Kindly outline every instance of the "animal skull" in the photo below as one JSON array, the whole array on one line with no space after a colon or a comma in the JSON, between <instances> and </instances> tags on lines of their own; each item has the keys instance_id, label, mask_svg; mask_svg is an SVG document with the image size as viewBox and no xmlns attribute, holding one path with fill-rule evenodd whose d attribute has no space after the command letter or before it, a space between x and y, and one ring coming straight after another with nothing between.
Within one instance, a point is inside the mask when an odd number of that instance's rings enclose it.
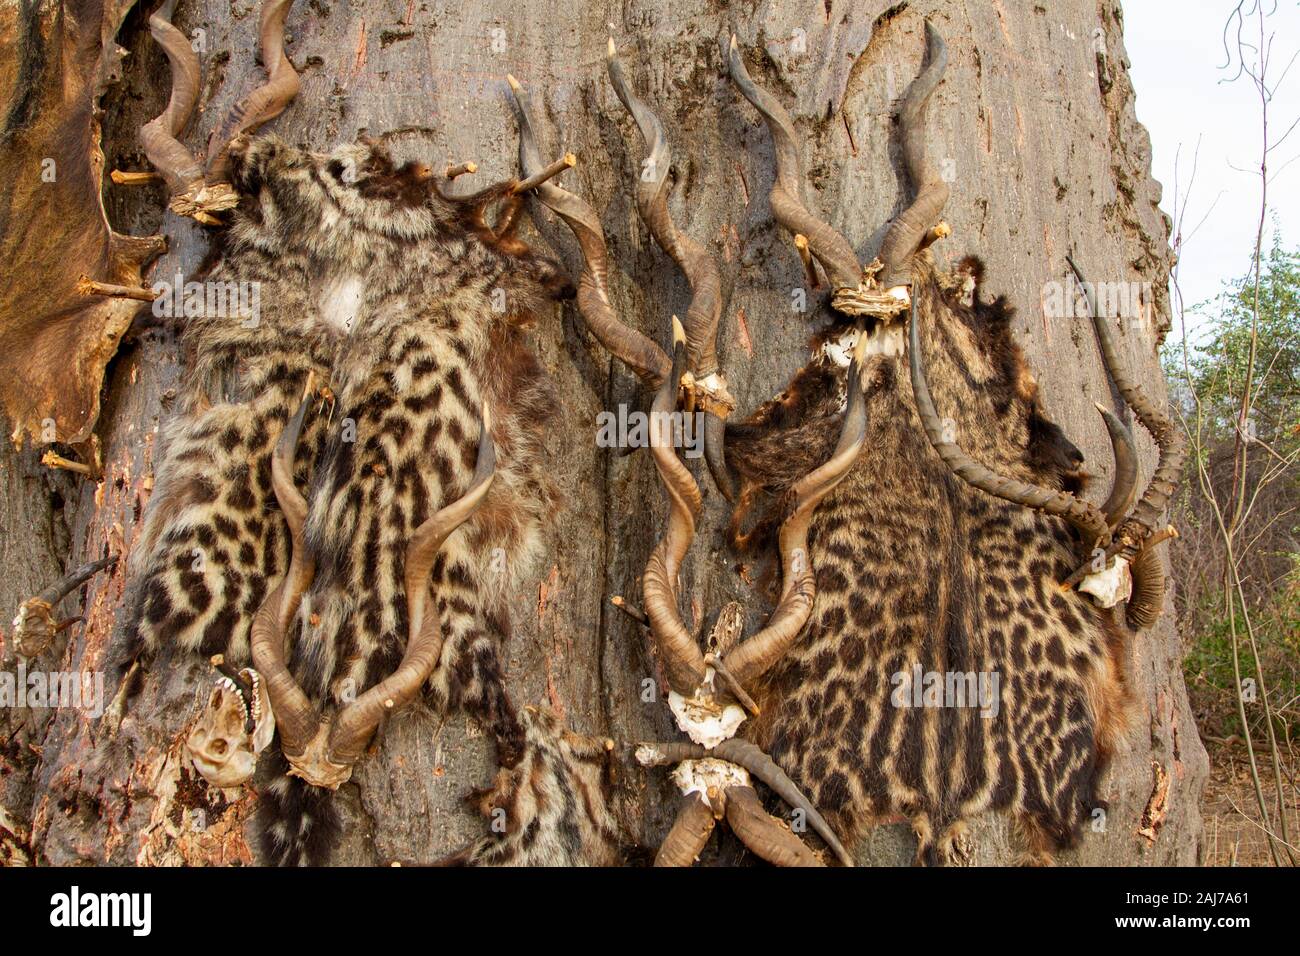
<instances>
[{"instance_id":1,"label":"animal skull","mask_svg":"<svg viewBox=\"0 0 1300 956\"><path fill-rule=\"evenodd\" d=\"M275 731L275 719L267 699L261 675L250 667L238 672L252 687L252 701L246 701L240 687L232 680L224 675L219 678L200 719L187 738L186 747L194 766L209 783L222 788L238 787L250 779L255 769L258 756L270 743Z\"/></svg>"},{"instance_id":2,"label":"animal skull","mask_svg":"<svg viewBox=\"0 0 1300 956\"><path fill-rule=\"evenodd\" d=\"M713 749L719 743L734 736L739 726L747 717L743 708L733 703L720 704L711 692L713 672L711 668L706 670L706 681L711 690L699 689L693 697L686 697L671 690L668 696L668 703L679 727L691 740L707 749Z\"/></svg>"}]
</instances>

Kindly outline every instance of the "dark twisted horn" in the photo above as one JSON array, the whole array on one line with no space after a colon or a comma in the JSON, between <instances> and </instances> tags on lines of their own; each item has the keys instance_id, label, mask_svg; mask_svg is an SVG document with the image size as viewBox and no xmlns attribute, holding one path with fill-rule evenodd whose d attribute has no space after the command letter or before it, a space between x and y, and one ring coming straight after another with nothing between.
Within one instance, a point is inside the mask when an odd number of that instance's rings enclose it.
<instances>
[{"instance_id":1,"label":"dark twisted horn","mask_svg":"<svg viewBox=\"0 0 1300 956\"><path fill-rule=\"evenodd\" d=\"M65 597L83 584L100 571L114 565L117 560L117 555L110 556L81 566L22 603L16 616L13 645L18 653L27 658L36 657L50 646L58 632L77 619L56 624L52 615L54 607Z\"/></svg>"},{"instance_id":2,"label":"dark twisted horn","mask_svg":"<svg viewBox=\"0 0 1300 956\"><path fill-rule=\"evenodd\" d=\"M589 329L609 352L624 363L643 381L656 387L669 375L671 361L660 346L640 332L623 324L616 315L608 294L608 252L600 221L592 207L577 196L552 183L543 183L534 191L539 200L558 215L574 233L583 255L584 270L578 284L577 300L579 309ZM520 165L525 176L532 176L544 168L533 128L530 96L512 75L508 79L512 91L520 133Z\"/></svg>"},{"instance_id":3,"label":"dark twisted horn","mask_svg":"<svg viewBox=\"0 0 1300 956\"><path fill-rule=\"evenodd\" d=\"M40 592L34 599L53 606L100 571L116 565L117 554L112 554L104 558L83 565Z\"/></svg>"},{"instance_id":4,"label":"dark twisted horn","mask_svg":"<svg viewBox=\"0 0 1300 956\"><path fill-rule=\"evenodd\" d=\"M704 422L704 455L708 469L716 487L728 502L735 504L737 491L734 477L726 463L725 452L725 433L726 423L722 418L712 412L706 412Z\"/></svg>"},{"instance_id":5,"label":"dark twisted horn","mask_svg":"<svg viewBox=\"0 0 1300 956\"><path fill-rule=\"evenodd\" d=\"M608 75L618 97L634 120L649 152L643 161L636 188L637 206L642 219L660 246L683 271L691 288L692 298L684 321L691 372L699 379L717 372L716 337L721 311L721 282L717 262L698 242L677 230L668 209L669 175L672 160L670 147L661 120L632 90L626 79L614 42L610 38L607 53Z\"/></svg>"},{"instance_id":6,"label":"dark twisted horn","mask_svg":"<svg viewBox=\"0 0 1300 956\"><path fill-rule=\"evenodd\" d=\"M1093 403L1103 417L1111 442L1115 465L1115 471L1111 492L1101 509L1106 517L1108 526L1113 530L1131 506L1135 497L1138 472L1137 452L1131 430L1115 415L1099 403Z\"/></svg>"},{"instance_id":7,"label":"dark twisted horn","mask_svg":"<svg viewBox=\"0 0 1300 956\"><path fill-rule=\"evenodd\" d=\"M815 577L808 552L807 534L813 513L820 502L842 481L856 461L865 441L867 420L865 397L861 382L862 360L867 336L861 335L848 371L846 408L839 440L831 458L793 485L794 507L780 528L779 541L783 572L783 587L781 597L766 627L726 656L726 664L733 678L743 686L750 686L785 654L802 629L811 612L815 594Z\"/></svg>"},{"instance_id":8,"label":"dark twisted horn","mask_svg":"<svg viewBox=\"0 0 1300 956\"><path fill-rule=\"evenodd\" d=\"M608 74L618 97L635 121L650 154L643 160L636 191L638 212L659 245L674 261L686 276L692 295L685 321L689 367L698 382L718 372L716 342L721 313L721 281L717 260L691 237L677 231L668 208L669 184L668 179L672 161L671 150L660 118L630 89L612 37L608 42L607 59ZM725 464L723 418L716 407L705 407L704 448L706 463L717 487L728 500L734 500L734 483ZM724 416L729 410L730 397L723 386L716 398L721 401Z\"/></svg>"},{"instance_id":9,"label":"dark twisted horn","mask_svg":"<svg viewBox=\"0 0 1300 956\"><path fill-rule=\"evenodd\" d=\"M1086 281L1072 256L1067 255L1067 260L1086 297L1092 322L1106 369L1121 395L1154 440L1158 451L1157 465L1148 485L1129 515L1120 525L1108 549L1108 555L1118 554L1130 560L1137 555L1147 537L1152 534L1158 521L1176 490L1181 475L1186 453L1184 436L1168 417L1158 410L1131 377L1120 361L1117 344L1108 323L1097 309L1092 285Z\"/></svg>"},{"instance_id":10,"label":"dark twisted horn","mask_svg":"<svg viewBox=\"0 0 1300 956\"><path fill-rule=\"evenodd\" d=\"M693 743L679 742L642 744L638 749L637 760L644 766L661 766L712 757L724 760L744 768L765 784L791 807L803 811L808 821L844 866L854 866L853 858L843 846L827 822L798 787L774 761L752 742L736 738L723 741L710 751Z\"/></svg>"},{"instance_id":11,"label":"dark twisted horn","mask_svg":"<svg viewBox=\"0 0 1300 956\"><path fill-rule=\"evenodd\" d=\"M259 23L259 38L264 66L268 72L267 82L251 91L235 105L209 139L207 167L207 180L212 183L227 182L230 175L229 147L235 138L252 132L281 113L300 90L300 78L284 51L285 22L294 0L263 0Z\"/></svg>"},{"instance_id":12,"label":"dark twisted horn","mask_svg":"<svg viewBox=\"0 0 1300 956\"><path fill-rule=\"evenodd\" d=\"M149 161L163 177L170 196L192 195L202 189L205 181L202 165L178 138L188 122L196 102L200 80L200 66L189 40L171 23L177 0L166 0L149 18L149 28L154 39L163 50L170 64L172 80L171 94L164 112L140 128L139 139Z\"/></svg>"},{"instance_id":13,"label":"dark twisted horn","mask_svg":"<svg viewBox=\"0 0 1300 956\"><path fill-rule=\"evenodd\" d=\"M679 383L685 367L685 331L674 316L674 361L669 375L660 387L651 406L649 433L651 452L657 469L670 498L670 513L667 531L650 555L643 577L644 609L649 618L651 633L672 689L683 696L692 696L705 677L705 666L702 653L682 620L678 606L677 581L681 563L694 538L695 520L701 508L700 490L691 473L677 457L669 420L676 408Z\"/></svg>"},{"instance_id":14,"label":"dark twisted horn","mask_svg":"<svg viewBox=\"0 0 1300 956\"><path fill-rule=\"evenodd\" d=\"M1134 631L1146 630L1153 626L1158 619L1163 606L1165 587L1165 575L1159 553L1151 546L1140 551L1134 558L1130 567L1132 582L1132 592L1125 610L1126 623Z\"/></svg>"},{"instance_id":15,"label":"dark twisted horn","mask_svg":"<svg viewBox=\"0 0 1300 956\"><path fill-rule=\"evenodd\" d=\"M929 441L949 469L973 487L1004 500L1063 518L1079 530L1089 548L1109 543L1110 534L1105 515L1090 502L1063 491L1056 491L1002 476L970 458L955 442L946 439L928 387L924 371L914 296L911 300L909 322L909 363L912 387L918 414Z\"/></svg>"},{"instance_id":16,"label":"dark twisted horn","mask_svg":"<svg viewBox=\"0 0 1300 956\"><path fill-rule=\"evenodd\" d=\"M734 33L730 40L729 61L731 78L742 94L762 114L773 140L777 173L769 197L775 220L791 233L806 237L809 250L822 265L833 287L857 288L862 278L862 267L847 240L827 223L812 214L801 201L803 173L799 149L789 114L775 97L755 84L747 72Z\"/></svg>"},{"instance_id":17,"label":"dark twisted horn","mask_svg":"<svg viewBox=\"0 0 1300 956\"><path fill-rule=\"evenodd\" d=\"M931 22L925 20L925 31L929 64L911 84L898 111L905 167L917 196L889 228L882 243L879 256L884 266L879 283L885 288L912 284L910 260L940 217L950 190L930 161L925 145L924 115L930 96L943 77L947 62L946 43Z\"/></svg>"}]
</instances>

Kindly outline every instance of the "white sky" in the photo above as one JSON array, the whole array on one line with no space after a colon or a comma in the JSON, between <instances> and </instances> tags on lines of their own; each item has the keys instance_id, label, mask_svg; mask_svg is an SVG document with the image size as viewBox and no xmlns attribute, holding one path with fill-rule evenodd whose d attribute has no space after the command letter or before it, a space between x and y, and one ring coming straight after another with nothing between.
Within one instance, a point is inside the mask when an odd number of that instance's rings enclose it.
<instances>
[{"instance_id":1,"label":"white sky","mask_svg":"<svg viewBox=\"0 0 1300 956\"><path fill-rule=\"evenodd\" d=\"M1260 101L1249 76L1226 82L1236 74L1235 29L1229 39L1234 58L1230 69L1219 69L1226 61L1223 43L1224 26L1237 4L1236 0L1127 0L1123 3L1125 44L1130 58L1138 118L1152 134L1154 176L1163 184L1162 208L1174 218L1183 200L1174 192L1185 193L1200 140L1196 174L1183 222L1183 246L1178 280L1187 309L1219 293L1221 280L1242 275L1246 271L1258 221L1260 197L1259 161L1261 137ZM1269 209L1277 216L1286 248L1300 248L1300 126L1270 156ZM1267 14L1266 30L1274 35L1269 73L1274 85L1300 47L1300 0L1262 0ZM1300 58L1277 89L1270 107L1270 139L1277 140L1300 116ZM1256 19L1248 19L1242 34L1253 41L1259 36ZM1273 231L1271 221L1265 239L1266 251ZM1196 321L1189 313L1189 336ZM1246 0L1247 11L1256 0Z\"/></svg>"}]
</instances>

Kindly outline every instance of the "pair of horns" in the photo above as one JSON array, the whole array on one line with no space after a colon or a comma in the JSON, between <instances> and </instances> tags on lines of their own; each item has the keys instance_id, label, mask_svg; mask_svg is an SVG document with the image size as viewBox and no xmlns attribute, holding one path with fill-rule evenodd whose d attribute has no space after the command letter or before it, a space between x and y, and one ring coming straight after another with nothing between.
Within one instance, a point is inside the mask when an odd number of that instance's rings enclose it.
<instances>
[{"instance_id":1,"label":"pair of horns","mask_svg":"<svg viewBox=\"0 0 1300 956\"><path fill-rule=\"evenodd\" d=\"M669 424L677 405L678 381L685 365L684 334L675 320L675 356L672 376L661 386L651 407L650 442L654 462L671 501L667 532L651 553L643 578L644 606L653 640L673 691L691 697L704 680L708 663L679 613L678 573L693 539L701 501L699 488L689 470L676 456ZM861 355L856 354L849 370L847 404L838 445L829 460L798 481L792 489L793 507L778 533L783 576L780 599L765 628L727 654L724 668L741 689L749 687L786 653L811 613L815 592L814 575L807 549L807 532L816 505L846 476L864 445L866 430L866 404L859 376Z\"/></svg>"},{"instance_id":2,"label":"pair of horns","mask_svg":"<svg viewBox=\"0 0 1300 956\"><path fill-rule=\"evenodd\" d=\"M490 415L484 408L475 473L464 495L438 511L415 530L407 546L404 581L408 615L408 642L401 662L394 672L333 715L325 715L308 697L287 666L287 634L314 573L314 564L302 541L308 506L293 482L293 459L311 396L309 379L308 394L278 440L272 461L273 488L291 531L292 557L286 577L265 601L253 621L251 641L254 664L263 677L291 772L311 784L335 789L347 780L376 728L388 716L416 696L436 665L444 642L438 615L429 605L429 575L438 552L447 537L477 511L487 495L495 475L495 454L490 432Z\"/></svg>"},{"instance_id":3,"label":"pair of horns","mask_svg":"<svg viewBox=\"0 0 1300 956\"><path fill-rule=\"evenodd\" d=\"M171 23L177 0L166 0L149 19L150 33L166 53L172 72L172 91L165 111L141 129L140 141L149 160L167 184L172 211L211 225L218 221L214 214L237 205L237 197L230 185L230 143L279 115L299 91L299 77L284 51L284 25L294 0L264 0L260 11L259 36L263 59L269 73L268 80L239 101L211 134L203 163L178 140L191 116L197 99L201 73L197 57L188 39Z\"/></svg>"},{"instance_id":4,"label":"pair of horns","mask_svg":"<svg viewBox=\"0 0 1300 956\"><path fill-rule=\"evenodd\" d=\"M775 220L795 236L796 244L819 262L834 288L856 289L863 280L863 269L846 238L807 209L801 197L803 174L799 145L789 114L772 94L755 85L747 71L734 34L729 51L730 74L740 93L760 112L772 136L777 170L769 199ZM915 198L890 226L883 241L879 257L884 265L879 282L885 289L911 284L910 260L939 218L950 192L930 160L925 146L924 119L929 98L943 77L947 62L946 44L935 27L927 19L925 29L929 64L910 85L897 114L901 130L905 168L916 192Z\"/></svg>"},{"instance_id":5,"label":"pair of horns","mask_svg":"<svg viewBox=\"0 0 1300 956\"><path fill-rule=\"evenodd\" d=\"M677 229L668 208L671 149L661 120L631 89L612 38L607 51L608 76L619 99L635 122L648 151L641 162L636 191L637 212L659 245L685 274L692 293L684 324L689 369L696 383L711 383L710 402L706 407L705 456L711 473L723 493L731 498L732 484L722 457L723 417L730 411L731 399L720 379L715 345L722 307L720 270L716 258L694 239ZM656 342L620 321L610 301L608 285L608 250L599 218L588 202L550 183L536 190L539 200L558 215L574 233L583 255L584 269L578 287L578 306L587 324L600 343L648 385L658 388L667 377L673 360ZM541 168L541 156L533 128L531 99L514 77L509 77L520 128L520 166L527 177Z\"/></svg>"},{"instance_id":6,"label":"pair of horns","mask_svg":"<svg viewBox=\"0 0 1300 956\"><path fill-rule=\"evenodd\" d=\"M742 767L765 784L791 807L803 812L808 822L844 866L852 867L855 862L823 816L782 769L753 742L734 738L723 741L711 750L684 742L641 744L636 751L637 760L644 766L666 766L686 760L717 758ZM773 857L779 854L801 862L806 851L787 829L780 833L766 822L767 816L759 806L754 813L744 787L728 788L728 820L745 844L773 863L782 861ZM712 810L707 822L692 803L703 803L693 795L682 810L659 852L666 865L688 866L700 852L712 829ZM745 812L741 818L730 811L732 800L738 797ZM765 847L775 853L765 853Z\"/></svg>"}]
</instances>

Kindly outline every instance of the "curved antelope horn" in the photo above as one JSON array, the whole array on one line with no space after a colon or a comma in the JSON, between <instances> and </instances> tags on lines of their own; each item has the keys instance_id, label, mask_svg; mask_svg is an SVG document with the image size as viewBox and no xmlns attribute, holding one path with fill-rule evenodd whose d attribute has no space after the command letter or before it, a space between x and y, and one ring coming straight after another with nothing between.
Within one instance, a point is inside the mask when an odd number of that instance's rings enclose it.
<instances>
[{"instance_id":1,"label":"curved antelope horn","mask_svg":"<svg viewBox=\"0 0 1300 956\"><path fill-rule=\"evenodd\" d=\"M678 458L673 441L671 417L677 406L677 392L685 364L685 331L674 316L674 361L669 375L660 387L651 406L649 431L651 450L657 470L670 498L670 513L667 531L650 555L643 577L644 606L652 636L672 689L683 696L691 696L706 677L703 654L682 620L678 607L677 579L681 563L694 537L696 516L702 507L699 487L690 472Z\"/></svg>"},{"instance_id":2,"label":"curved antelope horn","mask_svg":"<svg viewBox=\"0 0 1300 956\"><path fill-rule=\"evenodd\" d=\"M583 255L584 269L578 284L577 300L579 309L588 327L606 349L630 368L641 380L654 387L659 386L669 374L671 361L660 346L640 332L623 324L615 314L608 292L608 252L600 221L592 207L577 196L552 183L543 183L534 190L539 200L558 215L574 233ZM513 76L507 76L515 103L520 135L520 165L525 176L530 177L542 170L543 166L532 123L532 109L529 95Z\"/></svg>"},{"instance_id":3,"label":"curved antelope horn","mask_svg":"<svg viewBox=\"0 0 1300 956\"><path fill-rule=\"evenodd\" d=\"M284 28L293 0L263 0L260 16L259 35L263 63L269 74L267 82L252 91L238 102L225 117L209 139L206 178L209 183L227 182L230 175L229 147L235 138L251 132L280 114L300 90L300 78L284 51Z\"/></svg>"},{"instance_id":4,"label":"curved antelope horn","mask_svg":"<svg viewBox=\"0 0 1300 956\"><path fill-rule=\"evenodd\" d=\"M728 503L735 503L737 491L734 477L726 463L725 452L725 433L726 423L722 418L712 412L706 411L704 422L704 455L707 466L715 485Z\"/></svg>"},{"instance_id":5,"label":"curved antelope horn","mask_svg":"<svg viewBox=\"0 0 1300 956\"><path fill-rule=\"evenodd\" d=\"M880 250L880 258L884 266L879 282L885 288L911 284L910 258L920 247L931 227L936 224L948 197L949 189L930 161L925 145L924 115L929 98L943 76L947 61L946 43L930 21L925 20L925 31L929 64L911 84L898 111L905 167L917 194L912 202L888 229Z\"/></svg>"},{"instance_id":6,"label":"curved antelope horn","mask_svg":"<svg viewBox=\"0 0 1300 956\"><path fill-rule=\"evenodd\" d=\"M734 33L730 40L729 61L731 78L741 93L762 115L773 139L776 167L776 175L770 194L770 201L774 217L790 233L806 237L809 251L822 265L832 285L838 288L857 288L862 279L862 268L849 243L827 223L814 216L803 204L801 197L803 174L800 154L791 120L786 110L774 96L756 85L747 72Z\"/></svg>"},{"instance_id":7,"label":"curved antelope horn","mask_svg":"<svg viewBox=\"0 0 1300 956\"><path fill-rule=\"evenodd\" d=\"M1131 430L1115 415L1099 403L1093 403L1103 418L1110 437L1115 467L1115 473L1111 491L1101 510L1105 514L1108 525L1113 531L1132 505L1135 496L1138 473L1137 453Z\"/></svg>"},{"instance_id":8,"label":"curved antelope horn","mask_svg":"<svg viewBox=\"0 0 1300 956\"><path fill-rule=\"evenodd\" d=\"M441 509L416 529L408 545L405 574L409 624L408 643L401 663L393 673L344 708L333 723L326 752L327 759L334 764L352 765L360 758L374 730L386 716L416 697L437 663L443 644L441 625L437 613L428 613L429 575L436 555L447 538L479 509L491 488L495 475L495 453L490 431L490 415L485 407L481 428L476 469L469 487L461 497Z\"/></svg>"},{"instance_id":9,"label":"curved antelope horn","mask_svg":"<svg viewBox=\"0 0 1300 956\"><path fill-rule=\"evenodd\" d=\"M824 864L791 830L765 811L754 789L747 786L732 786L725 790L725 811L728 824L741 842L761 858L774 865L784 867L818 867Z\"/></svg>"},{"instance_id":10,"label":"curved antelope horn","mask_svg":"<svg viewBox=\"0 0 1300 956\"><path fill-rule=\"evenodd\" d=\"M912 387L918 414L929 441L949 469L968 484L995 497L1065 519L1080 531L1088 548L1109 544L1110 534L1105 515L1090 502L1063 491L1055 491L999 475L972 459L954 442L946 438L933 402L924 373L914 297L910 306L908 355Z\"/></svg>"},{"instance_id":11,"label":"curved antelope horn","mask_svg":"<svg viewBox=\"0 0 1300 956\"><path fill-rule=\"evenodd\" d=\"M83 565L22 603L13 622L14 626L13 639L9 644L22 656L30 658L35 657L47 649L58 632L78 618L57 625L52 616L53 607L65 597L100 571L114 564L117 560L117 555L111 555L106 558Z\"/></svg>"},{"instance_id":12,"label":"curved antelope horn","mask_svg":"<svg viewBox=\"0 0 1300 956\"><path fill-rule=\"evenodd\" d=\"M293 482L293 462L304 419L312 396L314 376L309 374L301 404L282 432L272 456L272 486L291 533L291 561L285 578L267 597L252 621L250 642L254 667L262 675L281 740L281 748L287 757L304 754L320 727L320 714L288 668L286 644L291 622L314 575L314 563L306 551L303 538L307 504Z\"/></svg>"},{"instance_id":13,"label":"curved antelope horn","mask_svg":"<svg viewBox=\"0 0 1300 956\"><path fill-rule=\"evenodd\" d=\"M854 866L853 858L843 846L825 819L791 779L772 759L753 743L739 738L731 738L720 743L710 751L696 744L681 742L644 744L637 747L636 758L643 766L660 766L677 763L684 760L716 757L742 767L765 784L791 807L803 811L808 821L844 866Z\"/></svg>"},{"instance_id":14,"label":"curved antelope horn","mask_svg":"<svg viewBox=\"0 0 1300 956\"><path fill-rule=\"evenodd\" d=\"M654 861L654 867L691 867L705 846L716 824L716 819L710 806L700 793L688 793L681 798L678 811L671 829L661 844Z\"/></svg>"},{"instance_id":15,"label":"curved antelope horn","mask_svg":"<svg viewBox=\"0 0 1300 956\"><path fill-rule=\"evenodd\" d=\"M779 531L779 544L783 569L783 587L781 597L766 627L728 655L725 662L733 677L743 686L750 686L785 654L807 621L815 596L815 577L808 554L807 535L812 516L817 506L845 477L856 461L865 441L867 418L865 397L861 382L861 372L867 337L860 334L847 377L847 403L839 441L830 459L793 485L794 507Z\"/></svg>"},{"instance_id":16,"label":"curved antelope horn","mask_svg":"<svg viewBox=\"0 0 1300 956\"><path fill-rule=\"evenodd\" d=\"M1120 525L1108 550L1108 554L1118 554L1128 559L1135 557L1154 530L1158 520L1176 490L1185 458L1185 440L1181 431L1149 400L1121 362L1116 341L1106 320L1097 309L1092 285L1086 281L1072 256L1067 255L1067 261L1086 296L1094 330L1107 371L1125 401L1156 443L1158 454L1157 465L1149 483L1131 512Z\"/></svg>"},{"instance_id":17,"label":"curved antelope horn","mask_svg":"<svg viewBox=\"0 0 1300 956\"><path fill-rule=\"evenodd\" d=\"M112 554L105 558L83 565L40 592L31 600L38 601L53 606L100 571L113 566L117 561L117 554Z\"/></svg>"},{"instance_id":18,"label":"curved antelope horn","mask_svg":"<svg viewBox=\"0 0 1300 956\"><path fill-rule=\"evenodd\" d=\"M632 90L625 76L614 42L610 38L607 53L607 67L610 80L618 97L634 120L650 154L642 161L636 192L639 214L660 246L686 275L692 294L685 321L689 367L698 380L717 372L716 339L721 310L721 282L717 262L699 243L676 229L668 208L669 176L672 157L661 120Z\"/></svg>"},{"instance_id":19,"label":"curved antelope horn","mask_svg":"<svg viewBox=\"0 0 1300 956\"><path fill-rule=\"evenodd\" d=\"M200 79L199 63L188 39L171 23L177 0L166 0L149 18L149 28L154 39L162 48L170 64L172 79L171 95L164 112L141 128L139 139L149 161L163 177L170 196L188 195L201 190L204 184L203 166L178 139L192 113L196 101Z\"/></svg>"}]
</instances>

